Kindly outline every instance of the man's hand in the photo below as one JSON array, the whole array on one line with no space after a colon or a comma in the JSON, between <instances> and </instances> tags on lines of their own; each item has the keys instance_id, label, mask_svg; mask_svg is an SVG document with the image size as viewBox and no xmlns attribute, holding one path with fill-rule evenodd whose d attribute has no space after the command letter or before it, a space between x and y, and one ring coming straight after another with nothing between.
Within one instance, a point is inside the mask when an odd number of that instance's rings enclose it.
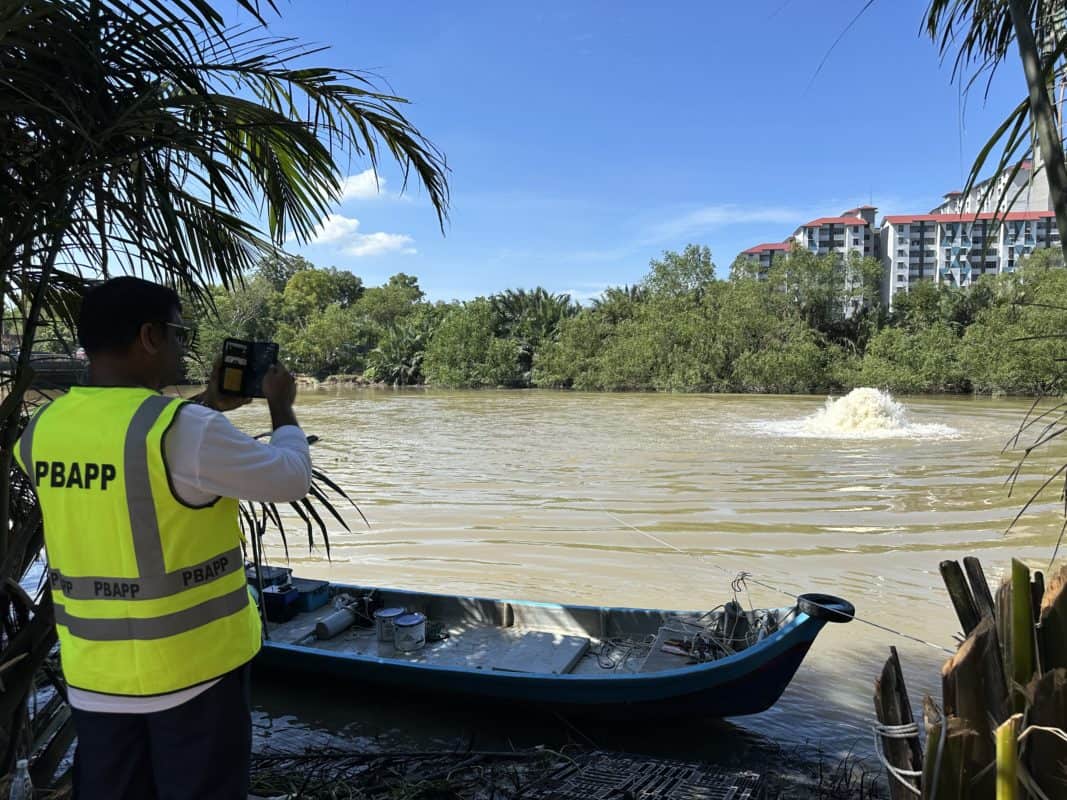
<instances>
[{"instance_id":1,"label":"man's hand","mask_svg":"<svg viewBox=\"0 0 1067 800\"><path fill-rule=\"evenodd\" d=\"M262 386L264 395L267 399L274 429L287 425L298 425L292 408L296 397L296 385L294 377L281 363L270 366L263 379Z\"/></svg>"},{"instance_id":2,"label":"man's hand","mask_svg":"<svg viewBox=\"0 0 1067 800\"><path fill-rule=\"evenodd\" d=\"M250 398L233 395L222 394L219 390L222 361L221 357L214 362L210 379L204 392L196 398L197 402L221 412L230 411L252 402Z\"/></svg>"}]
</instances>

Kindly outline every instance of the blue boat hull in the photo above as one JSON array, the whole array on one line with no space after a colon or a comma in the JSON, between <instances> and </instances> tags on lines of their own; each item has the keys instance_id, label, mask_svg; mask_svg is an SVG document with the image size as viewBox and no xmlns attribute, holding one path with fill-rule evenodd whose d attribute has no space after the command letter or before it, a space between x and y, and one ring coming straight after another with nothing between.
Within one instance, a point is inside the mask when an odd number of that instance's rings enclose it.
<instances>
[{"instance_id":1,"label":"blue boat hull","mask_svg":"<svg viewBox=\"0 0 1067 800\"><path fill-rule=\"evenodd\" d=\"M681 714L720 718L759 713L774 705L793 677L825 622L799 611L776 632L743 651L718 660L675 669L646 673L565 674L561 675L521 673L433 665L318 649L313 646L266 641L255 662L257 669L291 671L431 693L436 696L456 696L472 701L523 703L607 716L615 713L648 715Z\"/></svg>"}]
</instances>

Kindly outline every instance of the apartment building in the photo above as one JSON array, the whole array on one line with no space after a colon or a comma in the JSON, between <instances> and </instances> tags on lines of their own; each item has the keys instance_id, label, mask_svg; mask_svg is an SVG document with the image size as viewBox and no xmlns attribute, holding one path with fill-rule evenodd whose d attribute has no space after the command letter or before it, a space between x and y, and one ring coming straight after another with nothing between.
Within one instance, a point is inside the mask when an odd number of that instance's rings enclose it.
<instances>
[{"instance_id":1,"label":"apartment building","mask_svg":"<svg viewBox=\"0 0 1067 800\"><path fill-rule=\"evenodd\" d=\"M818 255L823 255L831 253L852 254L863 256L877 256L879 250L875 225L876 208L872 206L863 206L842 212L839 216L818 218L798 227L790 238L798 243L800 247Z\"/></svg>"},{"instance_id":2,"label":"apartment building","mask_svg":"<svg viewBox=\"0 0 1067 800\"><path fill-rule=\"evenodd\" d=\"M1013 211L999 215L991 212L935 213L920 215L888 215L883 221L881 232L883 248L883 299L891 305L894 296L920 281L928 280L953 286L968 286L982 275L1013 271L1021 258L1037 248L1061 246L1053 212L1046 211Z\"/></svg>"},{"instance_id":3,"label":"apartment building","mask_svg":"<svg viewBox=\"0 0 1067 800\"><path fill-rule=\"evenodd\" d=\"M762 280L766 278L769 271L777 259L785 257L793 246L793 239L784 242L770 243L764 243L744 250L741 255L746 257L752 262L754 276Z\"/></svg>"},{"instance_id":4,"label":"apartment building","mask_svg":"<svg viewBox=\"0 0 1067 800\"><path fill-rule=\"evenodd\" d=\"M880 257L880 231L875 224L877 208L872 206L862 206L847 210L835 217L823 217L812 220L800 226L783 242L763 243L742 251L741 255L757 263L759 277L764 278L775 258L785 257L794 245L818 255L833 253Z\"/></svg>"},{"instance_id":5,"label":"apartment building","mask_svg":"<svg viewBox=\"0 0 1067 800\"><path fill-rule=\"evenodd\" d=\"M970 215L999 212L1031 212L1050 211L1052 207L1050 194L1045 170L1039 167L1035 170L1033 161L1028 159L1019 163L1017 172L1012 168L974 185L970 192L953 191L944 195L942 203L928 213L934 215Z\"/></svg>"}]
</instances>

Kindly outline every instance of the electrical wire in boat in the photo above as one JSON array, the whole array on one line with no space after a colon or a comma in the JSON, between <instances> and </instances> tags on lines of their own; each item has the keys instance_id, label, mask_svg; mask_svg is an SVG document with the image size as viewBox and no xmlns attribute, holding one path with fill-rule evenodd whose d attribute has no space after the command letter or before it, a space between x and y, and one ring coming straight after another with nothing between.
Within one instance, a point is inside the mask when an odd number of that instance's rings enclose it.
<instances>
[{"instance_id":1,"label":"electrical wire in boat","mask_svg":"<svg viewBox=\"0 0 1067 800\"><path fill-rule=\"evenodd\" d=\"M598 504L603 512L620 524L679 554L693 558L715 568L727 576L731 576L730 572L715 562L707 560L704 556L695 554L678 547L655 535L625 521L607 509L602 504ZM905 639L954 655L955 651L913 635L852 614L851 618L864 624ZM743 587L749 582L791 598L796 599L796 593L787 591L779 587L754 578L751 573L743 571L732 576L731 585L736 595L739 587ZM809 599L811 604L825 609L840 617L846 615L841 609L822 605Z\"/></svg>"},{"instance_id":2,"label":"electrical wire in boat","mask_svg":"<svg viewBox=\"0 0 1067 800\"><path fill-rule=\"evenodd\" d=\"M643 641L638 641L626 638L615 638L603 640L595 653L598 664L601 668L607 670L618 671L634 659L647 657L655 642L655 636L649 636ZM631 672L636 671L630 668Z\"/></svg>"}]
</instances>

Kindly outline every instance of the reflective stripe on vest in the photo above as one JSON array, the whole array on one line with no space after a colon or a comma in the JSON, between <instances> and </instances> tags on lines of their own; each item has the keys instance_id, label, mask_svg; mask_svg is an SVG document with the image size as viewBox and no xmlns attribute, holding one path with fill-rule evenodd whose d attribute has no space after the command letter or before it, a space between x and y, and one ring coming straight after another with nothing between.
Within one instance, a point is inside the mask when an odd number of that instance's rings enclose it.
<instances>
[{"instance_id":1,"label":"reflective stripe on vest","mask_svg":"<svg viewBox=\"0 0 1067 800\"><path fill-rule=\"evenodd\" d=\"M157 617L110 619L76 617L69 614L61 603L54 603L56 623L68 628L74 636L91 641L101 641L153 640L173 636L193 630L215 620L234 614L248 605L249 597L247 587L243 585L229 593L181 611Z\"/></svg>"},{"instance_id":2,"label":"reflective stripe on vest","mask_svg":"<svg viewBox=\"0 0 1067 800\"><path fill-rule=\"evenodd\" d=\"M178 594L187 589L214 581L240 569L243 563L243 555L241 549L237 547L219 556L194 565L161 575L141 578L69 576L56 569L48 571L52 590L60 591L65 598L80 600L112 599L132 601L158 599Z\"/></svg>"},{"instance_id":3,"label":"reflective stripe on vest","mask_svg":"<svg viewBox=\"0 0 1067 800\"><path fill-rule=\"evenodd\" d=\"M139 576L145 577L159 576L166 573L162 550L162 544L152 494L148 463L147 442L148 434L172 400L159 395L154 395L145 399L132 418L127 431L123 452L127 503Z\"/></svg>"}]
</instances>

